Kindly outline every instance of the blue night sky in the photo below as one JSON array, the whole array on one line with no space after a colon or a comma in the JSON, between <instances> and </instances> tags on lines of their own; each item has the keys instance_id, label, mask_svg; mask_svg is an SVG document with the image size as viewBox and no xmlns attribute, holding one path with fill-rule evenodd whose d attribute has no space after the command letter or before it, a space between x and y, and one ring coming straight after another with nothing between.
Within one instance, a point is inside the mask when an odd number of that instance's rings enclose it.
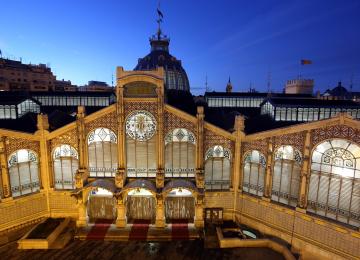
<instances>
[{"instance_id":1,"label":"blue night sky","mask_svg":"<svg viewBox=\"0 0 360 260\"><path fill-rule=\"evenodd\" d=\"M315 78L315 89L323 91L336 85L339 80L343 81L343 85L348 86L353 77L353 90L360 91L360 0L304 0L300 1L280 0L247 1L233 0L181 0L163 0L161 6L164 16L163 31L171 37L170 52L181 61L188 74L193 94L203 93L207 74L209 89L223 91L230 74L235 91L247 91L251 85L260 91L267 91L268 72L271 71L271 90L281 91L287 79L296 78L300 71L304 78ZM75 84L81 85L90 80L97 80L111 82L116 66L122 66L127 70L134 69L138 58L145 56L149 51L148 37L156 32L156 0L131 0L126 1L94 0L0 0L0 48L4 56L19 59L21 56L24 63L49 63L57 78L70 80ZM313 61L312 65L300 66L300 59L309 59Z\"/></svg>"}]
</instances>

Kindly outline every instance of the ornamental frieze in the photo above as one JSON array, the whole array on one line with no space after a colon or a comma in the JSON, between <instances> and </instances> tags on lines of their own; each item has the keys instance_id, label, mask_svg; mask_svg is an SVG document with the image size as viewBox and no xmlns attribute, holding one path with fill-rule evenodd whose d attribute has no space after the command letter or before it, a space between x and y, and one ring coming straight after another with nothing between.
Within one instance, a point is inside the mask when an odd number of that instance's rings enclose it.
<instances>
[{"instance_id":1,"label":"ornamental frieze","mask_svg":"<svg viewBox=\"0 0 360 260\"><path fill-rule=\"evenodd\" d=\"M194 124L177 116L172 113L165 111L164 114L164 130L165 134L177 128L184 128L190 131L196 136L196 129Z\"/></svg>"},{"instance_id":2,"label":"ornamental frieze","mask_svg":"<svg viewBox=\"0 0 360 260\"><path fill-rule=\"evenodd\" d=\"M23 149L27 149L31 150L35 152L39 155L40 153L40 145L39 141L35 141L21 138L7 137L5 141L6 145L6 149L7 155L8 156L12 153L18 150Z\"/></svg>"},{"instance_id":3,"label":"ornamental frieze","mask_svg":"<svg viewBox=\"0 0 360 260\"><path fill-rule=\"evenodd\" d=\"M219 135L212 131L207 129L204 129L205 134L204 137L204 150L205 152L212 147L216 145L220 145L230 150L232 154L233 157L234 155L234 142L221 135Z\"/></svg>"},{"instance_id":4,"label":"ornamental frieze","mask_svg":"<svg viewBox=\"0 0 360 260\"><path fill-rule=\"evenodd\" d=\"M86 134L97 128L103 127L111 129L114 133L117 133L117 121L116 112L114 111L95 119L85 124L86 126Z\"/></svg>"},{"instance_id":5,"label":"ornamental frieze","mask_svg":"<svg viewBox=\"0 0 360 260\"><path fill-rule=\"evenodd\" d=\"M261 153L266 156L267 154L268 147L268 143L267 139L259 139L261 140L256 140L249 142L244 142L243 145L243 154L247 153L249 151L256 150L260 152Z\"/></svg>"},{"instance_id":6,"label":"ornamental frieze","mask_svg":"<svg viewBox=\"0 0 360 260\"><path fill-rule=\"evenodd\" d=\"M303 151L305 136L306 132L298 132L298 133L279 135L281 136L275 136L274 141L274 150L279 147L283 145L288 145L292 146L303 153Z\"/></svg>"},{"instance_id":7,"label":"ornamental frieze","mask_svg":"<svg viewBox=\"0 0 360 260\"><path fill-rule=\"evenodd\" d=\"M155 117L157 117L157 110L158 106L156 102L131 102L127 101L129 102L125 102L124 106L125 112L125 117L127 117L131 112L139 110L144 110L149 112Z\"/></svg>"},{"instance_id":8,"label":"ornamental frieze","mask_svg":"<svg viewBox=\"0 0 360 260\"><path fill-rule=\"evenodd\" d=\"M65 133L50 140L50 143L51 151L58 146L63 144L67 144L75 148L76 149L78 149L78 145L77 138L78 136L76 128L74 127L73 129Z\"/></svg>"},{"instance_id":9,"label":"ornamental frieze","mask_svg":"<svg viewBox=\"0 0 360 260\"><path fill-rule=\"evenodd\" d=\"M317 129L313 129L311 132L311 142L314 146L319 143L320 143L325 140L334 138L345 139L352 141L358 144L360 144L360 131L357 129L355 129L345 125L333 125L335 126L330 126Z\"/></svg>"}]
</instances>

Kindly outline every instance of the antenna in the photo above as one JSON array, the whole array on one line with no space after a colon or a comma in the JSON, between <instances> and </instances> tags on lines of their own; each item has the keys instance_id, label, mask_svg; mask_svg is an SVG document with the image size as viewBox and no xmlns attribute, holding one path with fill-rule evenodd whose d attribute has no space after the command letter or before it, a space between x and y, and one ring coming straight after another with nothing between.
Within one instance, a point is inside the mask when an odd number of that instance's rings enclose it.
<instances>
[{"instance_id":1,"label":"antenna","mask_svg":"<svg viewBox=\"0 0 360 260\"><path fill-rule=\"evenodd\" d=\"M350 89L351 94L352 93L353 85L353 75L354 77L353 73L351 73L350 80L350 87L349 85Z\"/></svg>"},{"instance_id":2,"label":"antenna","mask_svg":"<svg viewBox=\"0 0 360 260\"><path fill-rule=\"evenodd\" d=\"M269 68L267 78L267 87L268 89L267 88L268 93L271 93L271 80L272 78L271 71Z\"/></svg>"},{"instance_id":3,"label":"antenna","mask_svg":"<svg viewBox=\"0 0 360 260\"><path fill-rule=\"evenodd\" d=\"M208 92L209 91L208 86L208 77L206 73L205 82L205 91Z\"/></svg>"},{"instance_id":4,"label":"antenna","mask_svg":"<svg viewBox=\"0 0 360 260\"><path fill-rule=\"evenodd\" d=\"M112 87L114 87L114 74L112 72Z\"/></svg>"}]
</instances>

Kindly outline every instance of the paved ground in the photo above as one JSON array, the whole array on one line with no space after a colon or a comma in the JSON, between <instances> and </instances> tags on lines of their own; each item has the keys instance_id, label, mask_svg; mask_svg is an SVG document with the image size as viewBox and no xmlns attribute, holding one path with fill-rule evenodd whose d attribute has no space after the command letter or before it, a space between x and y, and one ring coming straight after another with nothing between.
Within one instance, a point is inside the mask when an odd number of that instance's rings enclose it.
<instances>
[{"instance_id":1,"label":"paved ground","mask_svg":"<svg viewBox=\"0 0 360 260\"><path fill-rule=\"evenodd\" d=\"M0 247L0 259L24 259L29 260L36 259L62 259L66 260L79 259L104 259L145 260L149 259L157 260L168 259L172 260L183 259L202 259L206 260L229 259L249 259L254 260L258 259L275 260L285 259L278 253L266 248L256 248L218 249L204 249L203 242L199 240L187 241L159 242L132 242L100 241L92 240L82 241L76 240L69 243L68 246L60 250L17 250L17 243L12 243L6 246Z\"/></svg>"}]
</instances>

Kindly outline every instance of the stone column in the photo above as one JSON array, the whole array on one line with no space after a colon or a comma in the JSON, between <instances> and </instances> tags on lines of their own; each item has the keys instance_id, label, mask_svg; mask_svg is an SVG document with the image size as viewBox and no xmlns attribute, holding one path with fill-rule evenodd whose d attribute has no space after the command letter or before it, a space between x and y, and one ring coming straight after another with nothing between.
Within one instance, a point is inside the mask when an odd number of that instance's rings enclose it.
<instances>
[{"instance_id":1,"label":"stone column","mask_svg":"<svg viewBox=\"0 0 360 260\"><path fill-rule=\"evenodd\" d=\"M41 188L47 190L51 189L50 188L50 174L49 163L48 163L50 159L47 142L46 137L47 139L47 134L49 133L48 128L49 130L48 116L46 115L41 114L37 115L37 126L38 130L34 133L40 137L40 170Z\"/></svg>"},{"instance_id":2,"label":"stone column","mask_svg":"<svg viewBox=\"0 0 360 260\"><path fill-rule=\"evenodd\" d=\"M79 167L76 173L75 178L75 182L76 188L82 188L86 182L88 177L88 166L87 145L86 139L85 124L84 120L85 114L85 108L82 106L78 106L76 125L77 125L78 144L79 158Z\"/></svg>"},{"instance_id":3,"label":"stone column","mask_svg":"<svg viewBox=\"0 0 360 260\"><path fill-rule=\"evenodd\" d=\"M87 205L87 201L86 196L82 190L76 197L77 201L78 211L78 218L76 222L76 226L79 227L83 227L87 226L87 211L86 207Z\"/></svg>"},{"instance_id":4,"label":"stone column","mask_svg":"<svg viewBox=\"0 0 360 260\"><path fill-rule=\"evenodd\" d=\"M123 91L123 86L118 84L116 93L117 95L117 100L116 109L118 124L118 130L117 134L118 138L117 146L118 150L118 167L115 178L115 183L116 187L121 188L123 188L125 184L126 180L126 172L125 167L126 169L125 151L126 153L125 146L125 137L126 139L125 132L124 122L125 118L124 106Z\"/></svg>"},{"instance_id":5,"label":"stone column","mask_svg":"<svg viewBox=\"0 0 360 260\"><path fill-rule=\"evenodd\" d=\"M232 134L234 135L236 140L235 141L234 153L232 158L233 162L232 183L232 188L234 192L234 199L233 204L234 212L236 212L239 194L239 192L242 192L242 176L243 172L241 166L241 160L242 141L244 140L245 136L244 130L245 126L245 120L244 116L240 115L239 115L235 117L235 121L234 126L235 132ZM234 215L234 221L235 219L235 213Z\"/></svg>"},{"instance_id":6,"label":"stone column","mask_svg":"<svg viewBox=\"0 0 360 260\"><path fill-rule=\"evenodd\" d=\"M245 123L245 119L243 115L239 115L235 117L235 121L234 126L235 132L232 134L236 137L234 153L232 160L233 158L233 181L232 188L233 186L235 192L243 190L242 189L242 175L241 162L241 158L242 140L244 139L245 135L244 130L245 126L244 121Z\"/></svg>"},{"instance_id":7,"label":"stone column","mask_svg":"<svg viewBox=\"0 0 360 260\"><path fill-rule=\"evenodd\" d=\"M298 207L304 211L305 209L306 211L307 203L307 194L309 181L310 173L310 162L309 164L310 159L310 155L312 147L311 142L311 132L309 129L305 134L305 138L303 152L304 153L303 157L303 161L301 169L300 180L300 187L299 196Z\"/></svg>"},{"instance_id":8,"label":"stone column","mask_svg":"<svg viewBox=\"0 0 360 260\"><path fill-rule=\"evenodd\" d=\"M6 153L6 149L5 138L2 136L0 136L0 161L1 169L2 185L3 197L6 198L10 198L11 194L10 189L10 182L8 168L7 158Z\"/></svg>"},{"instance_id":9,"label":"stone column","mask_svg":"<svg viewBox=\"0 0 360 260\"><path fill-rule=\"evenodd\" d=\"M116 227L121 228L125 227L127 223L126 214L126 208L124 203L124 199L122 195L120 195L116 197L117 201L117 206L116 204L117 212Z\"/></svg>"},{"instance_id":10,"label":"stone column","mask_svg":"<svg viewBox=\"0 0 360 260\"><path fill-rule=\"evenodd\" d=\"M264 197L270 200L271 196L272 179L272 175L273 169L272 170L273 162L273 138L268 138L268 149L267 156L266 169L265 184L265 188Z\"/></svg>"},{"instance_id":11,"label":"stone column","mask_svg":"<svg viewBox=\"0 0 360 260\"><path fill-rule=\"evenodd\" d=\"M165 210L164 199L162 195L157 195L157 199L156 214L155 226L158 228L162 228L165 227Z\"/></svg>"},{"instance_id":12,"label":"stone column","mask_svg":"<svg viewBox=\"0 0 360 260\"><path fill-rule=\"evenodd\" d=\"M204 226L204 219L203 212L204 208L203 207L204 199L204 195L197 195L196 199L195 200L195 216L194 223L196 228L203 228Z\"/></svg>"},{"instance_id":13,"label":"stone column","mask_svg":"<svg viewBox=\"0 0 360 260\"><path fill-rule=\"evenodd\" d=\"M197 110L197 122L196 129L197 133L196 154L196 184L197 188L203 189L205 185L204 168L204 107L198 105Z\"/></svg>"},{"instance_id":14,"label":"stone column","mask_svg":"<svg viewBox=\"0 0 360 260\"><path fill-rule=\"evenodd\" d=\"M164 186L165 171L164 168L165 163L164 154L164 96L163 89L161 86L157 86L157 108L158 106L157 113L157 137L156 141L157 153L157 166L156 183L156 187L159 188L163 188Z\"/></svg>"},{"instance_id":15,"label":"stone column","mask_svg":"<svg viewBox=\"0 0 360 260\"><path fill-rule=\"evenodd\" d=\"M158 86L156 87L157 99L157 136L156 140L157 154L157 162L156 183L156 188L163 188L164 186L165 173L165 169L164 144L165 146L164 139L164 90L163 86Z\"/></svg>"}]
</instances>

